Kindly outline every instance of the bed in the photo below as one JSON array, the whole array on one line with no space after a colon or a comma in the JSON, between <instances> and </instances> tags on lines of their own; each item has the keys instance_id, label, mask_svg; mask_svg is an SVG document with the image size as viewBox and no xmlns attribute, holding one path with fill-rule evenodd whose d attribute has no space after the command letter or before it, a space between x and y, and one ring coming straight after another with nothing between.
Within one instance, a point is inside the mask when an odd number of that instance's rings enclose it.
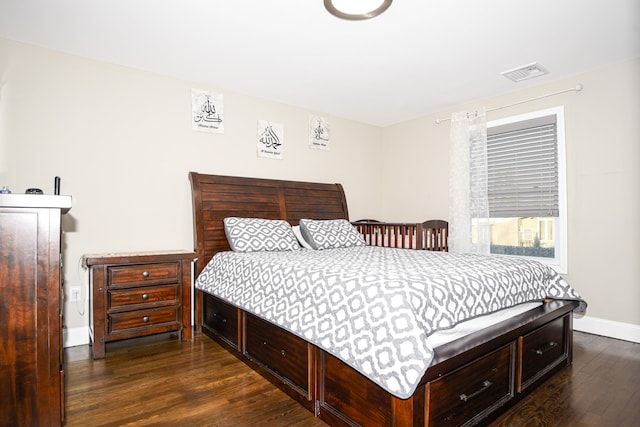
<instances>
[{"instance_id":1,"label":"bed","mask_svg":"<svg viewBox=\"0 0 640 427\"><path fill-rule=\"evenodd\" d=\"M520 400L536 386L572 362L572 312L586 305L576 295L566 299L546 299L510 307L480 327L469 323L486 318L482 315L444 331L434 340L423 346L430 352L422 370L403 367L401 381L411 378L410 384L398 385L397 377L390 381L369 372L371 361L354 365L350 359L325 340L319 340L252 307L250 302L234 303L229 295L203 287L195 292L195 327L222 345L329 425L397 426L472 425L486 423ZM196 271L198 279L222 270L222 265L213 263L233 255L224 228L224 218L249 217L286 221L296 227L303 219L326 220L349 219L345 194L341 185L199 174L190 172L193 199L195 244L198 260ZM361 252L356 257L408 256L412 264L422 249L446 250L441 234L433 236L435 228L442 230L442 222L436 228L415 224L396 232L398 237L387 237L353 249ZM258 273L263 266L273 269L279 255L268 253L244 257L245 271ZM354 224L365 239L374 239L381 233L373 230L387 227L374 221L362 221ZM333 251L296 250L300 265L310 268L316 263L313 252L328 254ZM254 301L261 289L243 288L241 293L250 293ZM418 347L424 341L422 336L412 340ZM239 281L239 288L250 282L251 278ZM353 255L345 248L342 259ZM229 267L228 272L239 271L240 267ZM443 252L432 252L437 256L450 256ZM394 249L403 245L415 249Z\"/></svg>"}]
</instances>

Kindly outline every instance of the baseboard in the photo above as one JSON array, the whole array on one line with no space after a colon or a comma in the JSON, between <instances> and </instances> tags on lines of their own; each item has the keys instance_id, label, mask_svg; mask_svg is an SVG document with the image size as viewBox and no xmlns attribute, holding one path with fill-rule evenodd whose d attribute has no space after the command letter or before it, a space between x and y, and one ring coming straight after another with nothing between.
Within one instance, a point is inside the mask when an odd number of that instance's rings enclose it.
<instances>
[{"instance_id":1,"label":"baseboard","mask_svg":"<svg viewBox=\"0 0 640 427\"><path fill-rule=\"evenodd\" d=\"M637 325L602 319L585 316L586 317L579 317L575 316L573 320L573 326L576 331L584 332L632 342L640 343L640 325Z\"/></svg>"},{"instance_id":2,"label":"baseboard","mask_svg":"<svg viewBox=\"0 0 640 427\"><path fill-rule=\"evenodd\" d=\"M63 347L72 347L82 345L86 345L90 343L89 332L89 326L82 326L84 327L66 328L63 329Z\"/></svg>"}]
</instances>

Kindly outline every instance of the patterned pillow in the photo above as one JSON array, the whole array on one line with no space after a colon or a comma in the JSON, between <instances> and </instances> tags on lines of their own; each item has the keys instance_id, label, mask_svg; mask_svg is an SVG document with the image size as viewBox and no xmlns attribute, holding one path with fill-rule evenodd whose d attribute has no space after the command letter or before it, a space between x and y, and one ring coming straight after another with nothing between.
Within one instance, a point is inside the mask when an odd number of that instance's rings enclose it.
<instances>
[{"instance_id":1,"label":"patterned pillow","mask_svg":"<svg viewBox=\"0 0 640 427\"><path fill-rule=\"evenodd\" d=\"M303 248L308 249L313 249L313 247L306 241L302 235L300 230L300 226L299 225L297 226L292 226L292 230L298 241L298 242Z\"/></svg>"},{"instance_id":2,"label":"patterned pillow","mask_svg":"<svg viewBox=\"0 0 640 427\"><path fill-rule=\"evenodd\" d=\"M254 218L247 218L229 217L224 219L224 225L226 236L232 250L238 252L273 251L299 250L300 246L288 222L283 220L273 220Z\"/></svg>"},{"instance_id":3,"label":"patterned pillow","mask_svg":"<svg viewBox=\"0 0 640 427\"><path fill-rule=\"evenodd\" d=\"M366 246L365 241L361 234L346 219L328 220L322 220L300 219L300 228L303 238L315 249L326 249L359 246Z\"/></svg>"}]
</instances>

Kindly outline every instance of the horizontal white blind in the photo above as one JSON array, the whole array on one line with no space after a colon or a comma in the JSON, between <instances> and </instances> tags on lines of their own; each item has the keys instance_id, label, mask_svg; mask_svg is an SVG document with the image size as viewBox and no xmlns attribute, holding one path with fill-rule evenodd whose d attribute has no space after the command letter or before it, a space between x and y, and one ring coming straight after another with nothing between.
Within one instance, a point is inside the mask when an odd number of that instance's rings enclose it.
<instances>
[{"instance_id":1,"label":"horizontal white blind","mask_svg":"<svg viewBox=\"0 0 640 427\"><path fill-rule=\"evenodd\" d=\"M491 218L528 217L557 217L559 213L559 198L558 189L559 183L556 115L488 129L487 143L489 209Z\"/></svg>"}]
</instances>

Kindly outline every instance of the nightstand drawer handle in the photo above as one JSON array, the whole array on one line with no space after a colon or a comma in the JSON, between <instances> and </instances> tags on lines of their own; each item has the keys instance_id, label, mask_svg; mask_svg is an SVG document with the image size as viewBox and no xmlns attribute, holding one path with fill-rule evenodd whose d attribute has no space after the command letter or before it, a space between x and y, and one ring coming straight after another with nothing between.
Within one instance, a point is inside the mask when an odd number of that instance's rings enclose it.
<instances>
[{"instance_id":1,"label":"nightstand drawer handle","mask_svg":"<svg viewBox=\"0 0 640 427\"><path fill-rule=\"evenodd\" d=\"M144 316L143 319L142 319L144 323L148 323L150 319L149 318L148 316Z\"/></svg>"},{"instance_id":2,"label":"nightstand drawer handle","mask_svg":"<svg viewBox=\"0 0 640 427\"><path fill-rule=\"evenodd\" d=\"M150 273L148 271L144 271L142 274L142 276L146 278L149 277Z\"/></svg>"},{"instance_id":3,"label":"nightstand drawer handle","mask_svg":"<svg viewBox=\"0 0 640 427\"><path fill-rule=\"evenodd\" d=\"M149 295L147 294L143 294L142 297L143 300L147 300L149 299Z\"/></svg>"}]
</instances>

